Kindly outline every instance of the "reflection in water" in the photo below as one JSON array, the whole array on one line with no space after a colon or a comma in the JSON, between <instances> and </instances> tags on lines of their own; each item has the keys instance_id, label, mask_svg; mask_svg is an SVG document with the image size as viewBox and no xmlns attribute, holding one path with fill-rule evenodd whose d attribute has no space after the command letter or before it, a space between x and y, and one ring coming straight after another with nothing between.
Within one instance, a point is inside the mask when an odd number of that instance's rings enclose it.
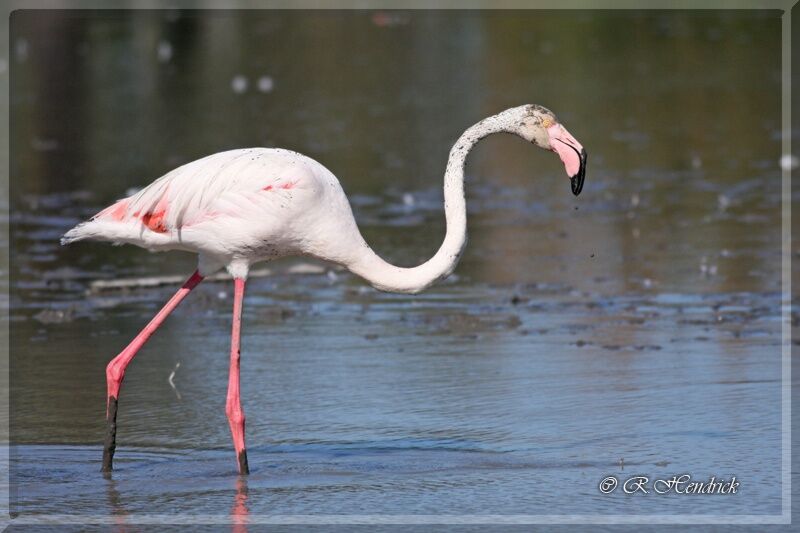
<instances>
[{"instance_id":1,"label":"reflection in water","mask_svg":"<svg viewBox=\"0 0 800 533\"><path fill-rule=\"evenodd\" d=\"M248 509L246 504L248 488L246 477L239 475L236 481L236 493L233 506L231 510L232 533L247 533L247 523Z\"/></svg>"},{"instance_id":2,"label":"reflection in water","mask_svg":"<svg viewBox=\"0 0 800 533\"><path fill-rule=\"evenodd\" d=\"M114 516L114 523L117 527L116 531L123 532L127 531L127 521L126 517L128 513L125 509L122 503L122 498L120 493L117 488L117 483L113 478L111 473L104 473L103 476L105 478L107 497L109 504L111 514Z\"/></svg>"}]
</instances>

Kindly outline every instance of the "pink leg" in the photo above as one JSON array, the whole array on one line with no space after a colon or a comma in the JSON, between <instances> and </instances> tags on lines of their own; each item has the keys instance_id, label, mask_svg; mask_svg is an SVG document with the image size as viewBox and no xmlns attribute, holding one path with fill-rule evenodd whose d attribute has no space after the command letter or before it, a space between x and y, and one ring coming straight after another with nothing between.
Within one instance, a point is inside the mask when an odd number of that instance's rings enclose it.
<instances>
[{"instance_id":1,"label":"pink leg","mask_svg":"<svg viewBox=\"0 0 800 533\"><path fill-rule=\"evenodd\" d=\"M240 474L249 474L245 443L245 417L242 409L240 395L240 340L242 307L245 285L245 280L237 278L234 281L234 301L230 359L229 383L226 404L226 410L237 456Z\"/></svg>"},{"instance_id":2,"label":"pink leg","mask_svg":"<svg viewBox=\"0 0 800 533\"><path fill-rule=\"evenodd\" d=\"M107 472L111 471L116 444L116 425L117 407L120 390L126 368L136 354L155 331L193 288L197 286L204 278L196 270L185 283L124 350L108 364L106 369L107 383L107 433L104 448L102 471Z\"/></svg>"}]
</instances>

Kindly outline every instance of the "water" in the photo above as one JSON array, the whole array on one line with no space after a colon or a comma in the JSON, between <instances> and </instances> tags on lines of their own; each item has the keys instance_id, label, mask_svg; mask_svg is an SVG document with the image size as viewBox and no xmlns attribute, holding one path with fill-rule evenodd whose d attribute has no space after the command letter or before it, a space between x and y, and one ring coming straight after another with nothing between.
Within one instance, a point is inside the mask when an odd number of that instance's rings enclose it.
<instances>
[{"instance_id":1,"label":"water","mask_svg":"<svg viewBox=\"0 0 800 533\"><path fill-rule=\"evenodd\" d=\"M773 12L329 12L221 12L213 14L142 11L135 14L17 12L12 22L12 72L11 287L12 510L27 519L52 515L95 515L135 522L136 515L186 514L219 516L333 514L780 514L780 20ZM255 145L294 148L323 162L340 177L367 240L387 259L408 266L432 256L443 236L441 176L449 147L463 129L486 115L527 101L549 105L591 154L584 194L574 199L558 159L511 138L491 138L475 149L467 169L470 243L455 276L420 296L382 295L343 271L291 274L292 260L275 265L275 274L248 283L243 337L242 382L251 476L239 479L224 412L232 289L227 283L202 283L138 356L126 375L120 406L116 470L109 480L98 474L104 426L105 366L170 295L174 286L93 293L91 281L192 272L193 257L84 243L62 249L57 239L70 226L177 165L218 150ZM597 485L607 475L665 477L682 474L740 480L737 495L601 495Z\"/></svg>"}]
</instances>

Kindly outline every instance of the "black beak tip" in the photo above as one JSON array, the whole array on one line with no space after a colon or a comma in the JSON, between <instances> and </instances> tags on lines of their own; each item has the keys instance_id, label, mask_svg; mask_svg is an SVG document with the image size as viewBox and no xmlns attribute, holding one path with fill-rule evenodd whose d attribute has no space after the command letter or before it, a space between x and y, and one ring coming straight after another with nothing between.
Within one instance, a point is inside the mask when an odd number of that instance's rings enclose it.
<instances>
[{"instance_id":1,"label":"black beak tip","mask_svg":"<svg viewBox=\"0 0 800 533\"><path fill-rule=\"evenodd\" d=\"M585 174L587 158L588 155L585 149L582 149L580 155L580 165L578 173L570 178L572 191L575 196L578 196L581 192L584 184L585 178Z\"/></svg>"}]
</instances>

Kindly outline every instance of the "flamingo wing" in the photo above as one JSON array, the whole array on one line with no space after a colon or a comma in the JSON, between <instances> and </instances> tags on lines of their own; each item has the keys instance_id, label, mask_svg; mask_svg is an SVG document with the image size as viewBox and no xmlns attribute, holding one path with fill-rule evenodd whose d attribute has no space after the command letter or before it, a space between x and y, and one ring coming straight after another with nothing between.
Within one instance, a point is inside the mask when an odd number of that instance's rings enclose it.
<instances>
[{"instance_id":1,"label":"flamingo wing","mask_svg":"<svg viewBox=\"0 0 800 533\"><path fill-rule=\"evenodd\" d=\"M200 250L215 243L202 232L216 234L217 240L226 239L226 249L235 247L237 239L258 229L263 235L265 224L276 225L289 214L285 210L298 190L313 187L316 167L325 168L312 160L295 152L279 149L251 148L217 153L184 165L166 174L130 197L123 198L65 234L62 244L84 239L106 240L118 243L130 243L156 250L178 248Z\"/></svg>"}]
</instances>

